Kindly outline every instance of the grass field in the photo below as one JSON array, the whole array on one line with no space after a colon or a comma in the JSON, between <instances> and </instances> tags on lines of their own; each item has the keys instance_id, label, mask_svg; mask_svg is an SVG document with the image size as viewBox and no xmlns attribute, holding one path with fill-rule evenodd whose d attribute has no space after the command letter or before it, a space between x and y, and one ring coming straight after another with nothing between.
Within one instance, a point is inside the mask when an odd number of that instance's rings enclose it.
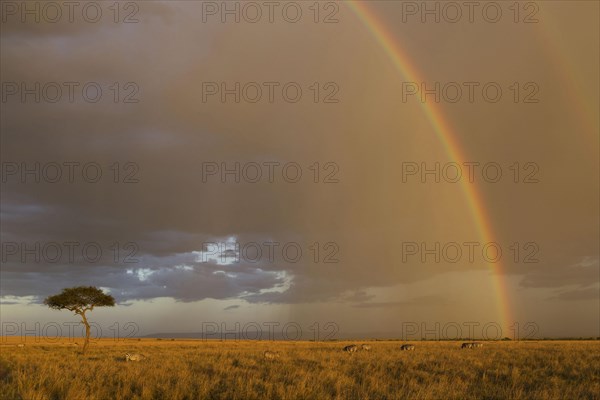
<instances>
[{"instance_id":1,"label":"grass field","mask_svg":"<svg viewBox=\"0 0 600 400\"><path fill-rule=\"evenodd\" d=\"M57 399L75 400L164 399L398 399L600 399L600 343L596 341L485 342L482 349L460 350L460 342L414 342L416 351L399 351L400 341L372 341L372 351L360 351L354 354L344 353L341 348L351 342L308 342L165 340L148 339L117 341L105 339L94 341L86 355L79 355L80 349L63 340L57 343L37 342L28 337L24 347L17 347L23 338L2 338L0 350L0 400L22 399L27 400ZM148 359L138 362L124 362L125 351L144 354ZM281 357L275 360L265 360L262 352L266 350L280 351Z\"/></svg>"}]
</instances>

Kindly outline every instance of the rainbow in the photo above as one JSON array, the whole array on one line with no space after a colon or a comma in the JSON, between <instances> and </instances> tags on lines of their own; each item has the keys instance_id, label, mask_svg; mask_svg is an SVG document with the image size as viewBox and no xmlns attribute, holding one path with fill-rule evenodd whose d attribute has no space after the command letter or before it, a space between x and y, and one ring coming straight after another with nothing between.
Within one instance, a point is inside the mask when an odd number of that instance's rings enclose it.
<instances>
[{"instance_id":1,"label":"rainbow","mask_svg":"<svg viewBox=\"0 0 600 400\"><path fill-rule=\"evenodd\" d=\"M595 151L598 147L598 123L594 117L596 114L595 103L592 99L588 99L583 90L586 85L583 78L585 75L580 72L576 66L574 61L574 57L570 55L567 44L562 33L557 25L556 18L545 7L540 7L540 20L544 21L544 29L538 30L540 34L539 42L552 62L550 65L554 67L562 77L568 78L563 80L563 88L567 93L567 97L570 101L572 113L577 116L574 123L578 125L582 132L585 132L593 142L591 146L587 143L583 146L590 150L590 154L595 154Z\"/></svg>"},{"instance_id":2,"label":"rainbow","mask_svg":"<svg viewBox=\"0 0 600 400\"><path fill-rule=\"evenodd\" d=\"M385 25L371 9L367 6L368 2L349 1L345 3L364 24L384 50L395 67L407 81L416 82L425 81L421 77L416 66L402 47L400 42L387 30ZM433 129L449 158L455 162L460 163L467 160L459 142L441 108L435 103L420 102L423 110ZM469 208L479 236L482 242L493 242L493 232L491 223L486 211L483 197L475 185L462 180L461 185ZM506 333L511 321L511 308L506 283L501 273L503 267L501 263L488 264L492 271L492 282L496 295L497 312L502 330Z\"/></svg>"}]
</instances>

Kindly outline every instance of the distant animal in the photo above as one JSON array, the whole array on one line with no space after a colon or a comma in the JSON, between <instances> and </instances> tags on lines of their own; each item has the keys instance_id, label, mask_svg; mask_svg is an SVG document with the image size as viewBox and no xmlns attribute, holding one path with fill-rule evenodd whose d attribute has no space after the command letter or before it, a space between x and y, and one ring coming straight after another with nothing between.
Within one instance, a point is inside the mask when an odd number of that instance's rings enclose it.
<instances>
[{"instance_id":1,"label":"distant animal","mask_svg":"<svg viewBox=\"0 0 600 400\"><path fill-rule=\"evenodd\" d=\"M415 346L410 344L405 344L400 347L400 350L407 351L413 351L415 350Z\"/></svg>"},{"instance_id":2,"label":"distant animal","mask_svg":"<svg viewBox=\"0 0 600 400\"><path fill-rule=\"evenodd\" d=\"M473 348L481 348L483 347L483 343L479 342L474 342L473 344Z\"/></svg>"},{"instance_id":3,"label":"distant animal","mask_svg":"<svg viewBox=\"0 0 600 400\"><path fill-rule=\"evenodd\" d=\"M19 348L24 348L25 346L25 344L21 344L23 343L19 344L16 346Z\"/></svg>"},{"instance_id":4,"label":"distant animal","mask_svg":"<svg viewBox=\"0 0 600 400\"><path fill-rule=\"evenodd\" d=\"M273 360L280 357L278 352L269 351L265 351L263 354L265 359L269 360Z\"/></svg>"},{"instance_id":5,"label":"distant animal","mask_svg":"<svg viewBox=\"0 0 600 400\"><path fill-rule=\"evenodd\" d=\"M462 349L468 348L469 349L478 348L482 348L483 347L483 343L477 342L465 342L467 343L463 343L461 346Z\"/></svg>"},{"instance_id":6,"label":"distant animal","mask_svg":"<svg viewBox=\"0 0 600 400\"><path fill-rule=\"evenodd\" d=\"M365 351L369 351L371 350L371 346L367 344L362 344L361 347L361 349Z\"/></svg>"},{"instance_id":7,"label":"distant animal","mask_svg":"<svg viewBox=\"0 0 600 400\"><path fill-rule=\"evenodd\" d=\"M126 353L125 356L125 360L128 361L140 361L145 359L146 358L144 355L135 353L135 354Z\"/></svg>"},{"instance_id":8,"label":"distant animal","mask_svg":"<svg viewBox=\"0 0 600 400\"><path fill-rule=\"evenodd\" d=\"M357 351L358 350L358 346L354 344L346 346L343 349L343 351L350 353L353 353Z\"/></svg>"},{"instance_id":9,"label":"distant animal","mask_svg":"<svg viewBox=\"0 0 600 400\"><path fill-rule=\"evenodd\" d=\"M69 346L73 346L76 347L80 345L76 342L72 342L74 343L68 343Z\"/></svg>"}]
</instances>

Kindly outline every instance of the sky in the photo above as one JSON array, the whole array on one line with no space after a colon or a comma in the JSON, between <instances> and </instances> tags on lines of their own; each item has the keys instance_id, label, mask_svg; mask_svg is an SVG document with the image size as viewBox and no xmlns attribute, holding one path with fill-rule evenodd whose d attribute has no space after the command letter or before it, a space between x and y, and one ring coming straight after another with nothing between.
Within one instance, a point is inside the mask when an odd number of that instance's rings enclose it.
<instances>
[{"instance_id":1,"label":"sky","mask_svg":"<svg viewBox=\"0 0 600 400\"><path fill-rule=\"evenodd\" d=\"M78 319L66 311L51 311L41 302L66 287L95 285L116 298L116 308L93 310L91 317L104 335L145 335L160 332L200 332L218 328L241 336L249 331L302 332L302 338L399 337L410 339L466 337L515 338L600 336L599 191L599 5L595 2L547 2L483 3L471 10L460 3L423 2L275 2L271 9L260 2L135 2L117 4L98 2L44 6L30 2L3 2L1 12L1 224L2 260L0 286L2 334L44 334Z\"/></svg>"}]
</instances>

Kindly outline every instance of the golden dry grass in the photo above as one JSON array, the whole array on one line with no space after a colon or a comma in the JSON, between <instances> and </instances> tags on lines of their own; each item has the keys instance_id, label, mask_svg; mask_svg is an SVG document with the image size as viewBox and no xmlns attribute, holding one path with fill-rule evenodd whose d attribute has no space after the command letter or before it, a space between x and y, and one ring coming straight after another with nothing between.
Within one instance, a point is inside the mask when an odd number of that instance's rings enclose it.
<instances>
[{"instance_id":1,"label":"golden dry grass","mask_svg":"<svg viewBox=\"0 0 600 400\"><path fill-rule=\"evenodd\" d=\"M22 399L27 400L57 399L78 400L111 399L241 399L502 399L600 399L600 347L598 341L486 342L483 349L459 350L460 342L416 342L415 352L399 351L400 341L371 341L372 351L349 354L341 350L348 342L280 342L164 340L151 339L116 341L104 339L95 341L86 355L82 356L77 348L68 346L65 339L57 343L37 342L28 337L24 348L16 347L21 338L2 338L0 350L0 398L4 400ZM148 357L145 361L125 363L124 352L140 353ZM266 350L280 351L281 357L275 360L265 360L262 353Z\"/></svg>"}]
</instances>

